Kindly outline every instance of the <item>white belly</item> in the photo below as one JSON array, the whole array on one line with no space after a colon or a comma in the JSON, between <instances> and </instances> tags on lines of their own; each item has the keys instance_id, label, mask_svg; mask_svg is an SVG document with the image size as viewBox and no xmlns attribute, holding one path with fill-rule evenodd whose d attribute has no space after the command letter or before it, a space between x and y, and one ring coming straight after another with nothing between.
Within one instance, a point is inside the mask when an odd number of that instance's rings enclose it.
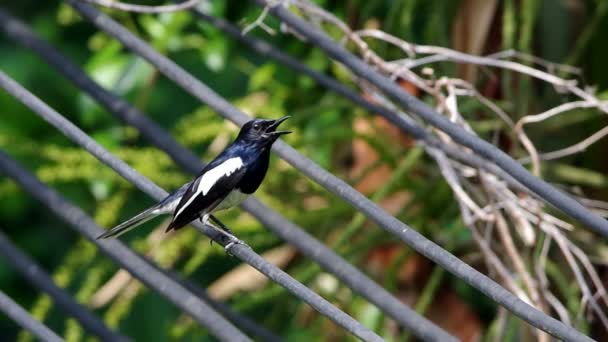
<instances>
[{"instance_id":1,"label":"white belly","mask_svg":"<svg viewBox=\"0 0 608 342\"><path fill-rule=\"evenodd\" d=\"M238 205L246 199L249 195L250 194L245 194L240 191L235 189L235 190L231 191L229 195L212 210L212 212L214 212L230 208Z\"/></svg>"}]
</instances>

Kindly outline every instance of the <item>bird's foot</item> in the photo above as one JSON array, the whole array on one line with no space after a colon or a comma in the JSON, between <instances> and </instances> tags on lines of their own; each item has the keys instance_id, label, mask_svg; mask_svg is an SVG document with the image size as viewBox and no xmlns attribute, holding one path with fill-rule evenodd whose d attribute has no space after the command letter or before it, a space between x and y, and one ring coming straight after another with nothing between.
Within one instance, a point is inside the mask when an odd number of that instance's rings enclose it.
<instances>
[{"instance_id":1,"label":"bird's foot","mask_svg":"<svg viewBox=\"0 0 608 342\"><path fill-rule=\"evenodd\" d=\"M224 241L229 241L224 247L228 255L233 256L230 252L230 250L234 245L238 244L243 245L249 247L245 242L237 238L232 232L229 228L228 228L220 221L212 215L210 215L205 217L205 216L201 217L201 221L204 224L213 228L222 234ZM210 240L210 245L213 245L213 240ZM208 221L212 221L216 224L210 224L212 223Z\"/></svg>"}]
</instances>

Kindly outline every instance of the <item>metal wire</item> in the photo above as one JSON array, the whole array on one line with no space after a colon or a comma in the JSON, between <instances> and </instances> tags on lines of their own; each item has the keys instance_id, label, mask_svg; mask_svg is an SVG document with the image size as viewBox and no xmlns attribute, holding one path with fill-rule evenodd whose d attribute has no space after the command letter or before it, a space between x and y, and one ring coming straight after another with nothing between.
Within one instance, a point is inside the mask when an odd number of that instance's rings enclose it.
<instances>
[{"instance_id":1,"label":"metal wire","mask_svg":"<svg viewBox=\"0 0 608 342\"><path fill-rule=\"evenodd\" d=\"M59 216L72 225L77 231L85 236L118 264L149 287L159 293L181 309L188 313L199 323L221 340L230 341L250 341L247 337L206 304L183 287L152 267L145 261L118 240L109 240L99 241L95 239L103 230L96 225L83 211L67 202L57 193L40 182L3 152L0 152L0 169L15 180L32 195L51 209ZM29 103L39 109L47 107L32 95L0 71L0 86L21 101Z\"/></svg>"},{"instance_id":2,"label":"metal wire","mask_svg":"<svg viewBox=\"0 0 608 342\"><path fill-rule=\"evenodd\" d=\"M64 340L43 324L31 316L28 312L15 302L8 296L4 292L0 291L0 311L6 314L11 319L42 341L49 342L61 342Z\"/></svg>"},{"instance_id":3,"label":"metal wire","mask_svg":"<svg viewBox=\"0 0 608 342\"><path fill-rule=\"evenodd\" d=\"M88 309L77 303L69 293L55 285L52 278L36 263L27 255L16 247L4 233L0 230L0 255L4 256L10 262L14 269L23 275L33 285L40 290L46 293L51 297L58 307L72 316L88 331L97 336L102 340L121 341L127 341L127 338L110 330L100 319L91 313Z\"/></svg>"},{"instance_id":4,"label":"metal wire","mask_svg":"<svg viewBox=\"0 0 608 342\"><path fill-rule=\"evenodd\" d=\"M576 330L530 306L489 278L468 265L387 213L349 185L317 165L283 142L279 141L274 145L273 150L298 170L327 189L341 197L386 230L395 235L416 250L474 287L532 325L558 338L574 341L590 341L591 339ZM147 60L166 76L223 116L238 124L242 124L247 120L247 116L169 59L159 54L152 48L123 27L93 7L75 0L66 0L70 5L99 28L115 38L137 54Z\"/></svg>"},{"instance_id":5,"label":"metal wire","mask_svg":"<svg viewBox=\"0 0 608 342\"><path fill-rule=\"evenodd\" d=\"M29 172L20 166L4 152L0 150L0 171L11 177L23 188L35 198L72 226L75 230L86 237L115 262L149 287L189 314L197 322L208 329L211 334L223 341L249 341L249 338L242 333L205 303L182 286L176 283L164 274L148 264L144 259L132 251L118 240L111 240L99 241L95 239L103 230L79 208L69 203L60 195L41 182Z\"/></svg>"},{"instance_id":6,"label":"metal wire","mask_svg":"<svg viewBox=\"0 0 608 342\"><path fill-rule=\"evenodd\" d=\"M164 272L175 281L179 283L203 300L210 304L212 307L228 319L233 322L244 331L249 333L258 337L263 341L268 342L285 342L282 338L276 335L247 317L234 311L231 307L221 302L215 300L208 295L206 291L193 282L184 278L173 270L169 269ZM156 265L152 264L152 266L157 267Z\"/></svg>"},{"instance_id":7,"label":"metal wire","mask_svg":"<svg viewBox=\"0 0 608 342\"><path fill-rule=\"evenodd\" d=\"M495 164L473 154L467 152L463 149L458 149L451 145L445 144L430 134L421 126L414 121L405 120L402 116L386 107L379 105L365 99L352 89L348 87L331 77L313 70L298 60L283 52L263 40L255 38L250 35L244 35L238 27L223 19L209 15L195 8L190 10L196 17L212 25L262 56L270 58L301 74L308 76L319 84L363 108L373 115L378 115L386 119L407 134L428 145L441 150L454 159L476 168L482 169L497 176L519 191L525 192L538 197L524 186Z\"/></svg>"},{"instance_id":8,"label":"metal wire","mask_svg":"<svg viewBox=\"0 0 608 342\"><path fill-rule=\"evenodd\" d=\"M248 317L240 313L233 310L230 306L225 304L210 297L205 290L200 287L194 282L184 278L181 274L172 269L162 269L156 264L147 259L142 259L147 262L153 267L184 287L199 298L207 303L219 313L245 332L258 337L263 341L268 342L284 342L284 340Z\"/></svg>"},{"instance_id":9,"label":"metal wire","mask_svg":"<svg viewBox=\"0 0 608 342\"><path fill-rule=\"evenodd\" d=\"M286 241L292 244L305 255L318 263L329 272L333 273L348 286L382 310L389 316L420 338L426 340L440 340L444 341L455 340L455 338L408 307L356 268L307 233L302 229L256 199L251 199L242 206L270 229ZM133 125L150 141L163 150L179 164L191 173L196 174L204 166L191 151L178 144L167 132L150 120L142 113L115 95L104 89L87 76L83 71L50 45L39 38L21 22L0 9L0 29L16 42L33 50L78 86L120 119Z\"/></svg>"},{"instance_id":10,"label":"metal wire","mask_svg":"<svg viewBox=\"0 0 608 342\"><path fill-rule=\"evenodd\" d=\"M406 92L393 82L373 69L363 61L346 50L321 31L295 16L282 6L276 6L276 1L270 0L255 0L261 7L268 7L270 12L285 23L310 42L323 50L334 59L350 69L353 73L377 87L405 109L415 114L423 120L450 136L455 141L469 148L478 154L493 162L522 184L534 192L548 203L562 211L604 237L608 237L608 221L595 214L571 197L537 177L533 175L520 164L498 148L478 137L471 134L450 121L420 100Z\"/></svg>"},{"instance_id":11,"label":"metal wire","mask_svg":"<svg viewBox=\"0 0 608 342\"><path fill-rule=\"evenodd\" d=\"M126 179L157 200L163 199L168 193L146 178L106 150L78 128L5 74L0 71L0 86L68 137L73 140ZM266 261L247 246L240 244L235 244L229 249L231 254L252 266L282 286L343 328L364 341L382 341L380 337L315 293L289 276L284 272ZM198 224L193 226L222 246L226 246L228 242L216 229ZM103 241L102 246L106 243L113 241ZM166 295L171 295L168 290Z\"/></svg>"}]
</instances>

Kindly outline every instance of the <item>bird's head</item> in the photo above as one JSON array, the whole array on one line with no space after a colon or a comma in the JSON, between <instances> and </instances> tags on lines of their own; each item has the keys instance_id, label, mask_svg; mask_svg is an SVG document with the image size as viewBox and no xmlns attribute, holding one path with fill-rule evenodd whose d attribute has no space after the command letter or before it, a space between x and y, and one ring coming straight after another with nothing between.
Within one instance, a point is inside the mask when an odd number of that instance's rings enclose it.
<instances>
[{"instance_id":1,"label":"bird's head","mask_svg":"<svg viewBox=\"0 0 608 342\"><path fill-rule=\"evenodd\" d=\"M277 120L255 119L249 121L243 125L237 138L237 140L247 143L251 143L264 146L270 146L282 135L291 133L291 131L277 131L278 126L284 121L288 119L290 116L285 116Z\"/></svg>"}]
</instances>

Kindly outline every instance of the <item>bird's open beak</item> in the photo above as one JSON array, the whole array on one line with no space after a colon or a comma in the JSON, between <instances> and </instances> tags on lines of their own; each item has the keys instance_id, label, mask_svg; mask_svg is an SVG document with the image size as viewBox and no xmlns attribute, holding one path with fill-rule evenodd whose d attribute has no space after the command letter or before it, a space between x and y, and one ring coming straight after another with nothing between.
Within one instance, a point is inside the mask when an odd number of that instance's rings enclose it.
<instances>
[{"instance_id":1,"label":"bird's open beak","mask_svg":"<svg viewBox=\"0 0 608 342\"><path fill-rule=\"evenodd\" d=\"M269 126L267 128L265 133L277 136L292 133L291 131L276 131L277 127L284 121L290 118L290 116L285 116L281 118L276 120Z\"/></svg>"}]
</instances>

